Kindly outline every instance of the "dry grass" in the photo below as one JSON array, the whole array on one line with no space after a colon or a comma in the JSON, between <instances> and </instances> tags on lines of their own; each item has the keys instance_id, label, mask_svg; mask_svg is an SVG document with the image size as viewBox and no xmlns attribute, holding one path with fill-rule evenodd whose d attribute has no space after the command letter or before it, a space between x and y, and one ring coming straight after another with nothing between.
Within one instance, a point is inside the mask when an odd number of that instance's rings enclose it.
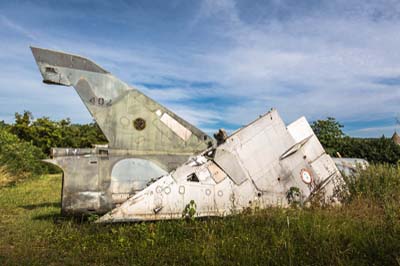
<instances>
[{"instance_id":1,"label":"dry grass","mask_svg":"<svg viewBox=\"0 0 400 266\"><path fill-rule=\"evenodd\" d=\"M13 183L17 181L18 178L15 177L15 174L14 176L10 174L5 166L0 166L0 188L8 185Z\"/></svg>"}]
</instances>

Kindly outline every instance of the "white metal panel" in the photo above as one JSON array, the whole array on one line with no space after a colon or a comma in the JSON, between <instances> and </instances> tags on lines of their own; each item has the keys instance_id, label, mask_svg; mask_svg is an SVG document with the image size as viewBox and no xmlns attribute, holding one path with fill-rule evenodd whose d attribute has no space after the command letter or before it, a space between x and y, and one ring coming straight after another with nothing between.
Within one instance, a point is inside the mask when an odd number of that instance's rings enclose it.
<instances>
[{"instance_id":1,"label":"white metal panel","mask_svg":"<svg viewBox=\"0 0 400 266\"><path fill-rule=\"evenodd\" d=\"M244 181L249 178L240 162L240 155L236 154L224 149L217 149L214 160L218 165L218 166L222 168L233 181L238 185L244 182Z\"/></svg>"},{"instance_id":2,"label":"white metal panel","mask_svg":"<svg viewBox=\"0 0 400 266\"><path fill-rule=\"evenodd\" d=\"M302 117L295 121L288 126L287 129L290 134L296 142L300 142L311 135L313 136L306 142L302 148L303 152L307 159L307 161L311 162L320 157L325 152L317 137L315 135L307 121L304 117Z\"/></svg>"},{"instance_id":3,"label":"white metal panel","mask_svg":"<svg viewBox=\"0 0 400 266\"><path fill-rule=\"evenodd\" d=\"M211 215L214 210L215 212L214 189L214 185L210 185L197 183L193 182L186 182L185 187L185 193L183 199L184 205L189 204L192 199L196 205L196 216L202 216Z\"/></svg>"},{"instance_id":4,"label":"white metal panel","mask_svg":"<svg viewBox=\"0 0 400 266\"><path fill-rule=\"evenodd\" d=\"M309 136L314 134L311 127L310 128L309 124L304 116L301 117L287 126L287 130L293 138L294 139L296 143L301 141Z\"/></svg>"},{"instance_id":5,"label":"white metal panel","mask_svg":"<svg viewBox=\"0 0 400 266\"><path fill-rule=\"evenodd\" d=\"M369 164L366 160L358 158L332 158L336 166L340 172L347 176L353 175L360 169L358 168L363 169L365 170L368 166Z\"/></svg>"},{"instance_id":6,"label":"white metal panel","mask_svg":"<svg viewBox=\"0 0 400 266\"><path fill-rule=\"evenodd\" d=\"M209 177L210 179L210 173L207 167L204 164L204 166L199 168L196 172L196 174L198 178L201 182L205 182Z\"/></svg>"},{"instance_id":7,"label":"white metal panel","mask_svg":"<svg viewBox=\"0 0 400 266\"><path fill-rule=\"evenodd\" d=\"M216 212L222 215L227 214L231 213L230 212L233 208L233 203L232 199L234 198L232 188L234 184L231 179L227 178L225 178L225 179L216 185L215 186L215 192L214 190L215 198L215 206Z\"/></svg>"},{"instance_id":8,"label":"white metal panel","mask_svg":"<svg viewBox=\"0 0 400 266\"><path fill-rule=\"evenodd\" d=\"M255 185L258 190L267 192L280 191L281 191L283 179L284 178L281 174L282 170L280 164L277 162L271 164L268 168L253 176L253 180Z\"/></svg>"},{"instance_id":9,"label":"white metal panel","mask_svg":"<svg viewBox=\"0 0 400 266\"><path fill-rule=\"evenodd\" d=\"M311 163L311 165L318 179L317 182L322 182L333 175L338 171L335 164L329 155L325 154L324 154L316 160L315 161Z\"/></svg>"},{"instance_id":10,"label":"white metal panel","mask_svg":"<svg viewBox=\"0 0 400 266\"><path fill-rule=\"evenodd\" d=\"M232 209L235 210L241 211L245 208L249 207L253 201L254 201L257 196L257 193L251 181L249 180L248 180L239 186L233 186L232 190L233 194L231 195L230 200L232 203Z\"/></svg>"},{"instance_id":11,"label":"white metal panel","mask_svg":"<svg viewBox=\"0 0 400 266\"><path fill-rule=\"evenodd\" d=\"M161 116L160 120L168 127L177 135L185 141L189 139L192 134L192 132L181 124L167 113L165 113Z\"/></svg>"},{"instance_id":12,"label":"white metal panel","mask_svg":"<svg viewBox=\"0 0 400 266\"><path fill-rule=\"evenodd\" d=\"M211 174L211 176L217 184L224 180L227 176L225 172L219 167L214 163L210 163L208 166L208 169Z\"/></svg>"},{"instance_id":13,"label":"white metal panel","mask_svg":"<svg viewBox=\"0 0 400 266\"><path fill-rule=\"evenodd\" d=\"M294 141L286 130L286 127L276 111L276 109L255 121L248 126L236 132L230 139L234 138L240 140L239 144L232 146L231 142L227 142L218 147L214 161L232 178L231 175L236 175L235 177L240 178L243 174L247 175L251 178L259 178L266 178L265 174L271 169L273 162L279 161L280 155L294 144ZM237 179L233 179L236 184L240 184ZM265 184L261 186L265 187Z\"/></svg>"}]
</instances>

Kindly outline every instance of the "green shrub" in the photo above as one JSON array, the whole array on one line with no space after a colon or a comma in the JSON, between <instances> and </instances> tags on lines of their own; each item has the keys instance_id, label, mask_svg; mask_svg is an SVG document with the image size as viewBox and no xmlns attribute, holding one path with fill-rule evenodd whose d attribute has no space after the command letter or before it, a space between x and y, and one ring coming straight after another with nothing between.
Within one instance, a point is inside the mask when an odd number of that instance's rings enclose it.
<instances>
[{"instance_id":1,"label":"green shrub","mask_svg":"<svg viewBox=\"0 0 400 266\"><path fill-rule=\"evenodd\" d=\"M43 117L35 119L29 111L24 111L23 114L15 113L15 123L11 125L4 125L14 134L20 139L32 143L34 146L39 147L44 154L49 155L51 148L58 147L85 148L90 147L94 144L100 144L107 143L107 140L96 123L91 123L82 125L76 124L71 124L71 122L68 118L57 121L52 120L47 117Z\"/></svg>"},{"instance_id":2,"label":"green shrub","mask_svg":"<svg viewBox=\"0 0 400 266\"><path fill-rule=\"evenodd\" d=\"M42 174L47 167L39 160L45 158L45 156L41 150L30 143L21 140L16 136L12 134L5 128L0 128L0 165L6 168L8 173L16 177L14 179L24 178L36 175Z\"/></svg>"},{"instance_id":3,"label":"green shrub","mask_svg":"<svg viewBox=\"0 0 400 266\"><path fill-rule=\"evenodd\" d=\"M325 150L328 154L335 157L339 154L343 157L349 157L366 159L368 161L372 163L385 163L396 164L400 159L400 146L393 142L392 139L383 136L380 138L355 138L345 135L342 130L343 126L332 117L329 117L325 120L320 120L314 121L311 125L312 128Z\"/></svg>"},{"instance_id":4,"label":"green shrub","mask_svg":"<svg viewBox=\"0 0 400 266\"><path fill-rule=\"evenodd\" d=\"M395 144L390 138L380 137L382 138L370 138L370 139L343 137L337 144L336 150L344 157L349 157L362 158L367 160L373 163L385 163L396 164L400 159L400 145Z\"/></svg>"}]
</instances>

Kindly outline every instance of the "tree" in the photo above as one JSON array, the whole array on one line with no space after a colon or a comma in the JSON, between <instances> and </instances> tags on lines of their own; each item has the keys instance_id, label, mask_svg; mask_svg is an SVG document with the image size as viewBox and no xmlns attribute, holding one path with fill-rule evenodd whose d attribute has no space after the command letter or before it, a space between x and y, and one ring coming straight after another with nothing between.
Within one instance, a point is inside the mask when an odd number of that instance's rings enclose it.
<instances>
[{"instance_id":1,"label":"tree","mask_svg":"<svg viewBox=\"0 0 400 266\"><path fill-rule=\"evenodd\" d=\"M31 143L20 139L15 135L11 133L6 129L0 127L0 166L5 166L8 172L19 177L23 177L31 175L37 175L43 173L46 167L47 166L39 161L44 158L46 157L39 148L35 146Z\"/></svg>"},{"instance_id":2,"label":"tree","mask_svg":"<svg viewBox=\"0 0 400 266\"><path fill-rule=\"evenodd\" d=\"M343 126L332 117L329 117L325 120L318 120L313 122L311 126L322 145L327 153L333 156L337 156L337 153L344 157L359 158L365 159L370 162L377 163L386 163L395 164L399 162L400 158L400 145L395 144L390 138L386 138L383 136L380 138L355 138L345 135L342 130Z\"/></svg>"},{"instance_id":3,"label":"tree","mask_svg":"<svg viewBox=\"0 0 400 266\"><path fill-rule=\"evenodd\" d=\"M19 139L27 141L31 141L31 132L30 128L31 122L33 119L31 112L25 110L23 114L15 113L15 121L14 125L10 128L11 133L16 135Z\"/></svg>"},{"instance_id":4,"label":"tree","mask_svg":"<svg viewBox=\"0 0 400 266\"><path fill-rule=\"evenodd\" d=\"M362 158L374 163L385 163L396 164L400 159L400 146L394 143L390 138L386 138L383 136L380 138L371 138L367 139L361 138L352 138L345 136L340 142L340 146L338 150L342 156L347 157Z\"/></svg>"},{"instance_id":5,"label":"tree","mask_svg":"<svg viewBox=\"0 0 400 266\"><path fill-rule=\"evenodd\" d=\"M325 149L327 153L331 155L336 156L336 152L338 152L340 148L340 143L342 139L345 135L342 130L343 126L333 117L329 117L325 120L318 120L313 122L311 126L314 132Z\"/></svg>"},{"instance_id":6,"label":"tree","mask_svg":"<svg viewBox=\"0 0 400 266\"><path fill-rule=\"evenodd\" d=\"M31 136L30 134L31 140L35 146L39 147L45 154L49 154L52 147L64 147L60 144L64 144L63 137L63 130L60 125L59 122L55 122L51 120L47 117L43 117L37 119L31 123L30 130Z\"/></svg>"},{"instance_id":7,"label":"tree","mask_svg":"<svg viewBox=\"0 0 400 266\"><path fill-rule=\"evenodd\" d=\"M69 118L56 121L51 120L49 117L42 117L34 120L32 114L28 111L24 111L24 114L15 113L15 123L9 126L10 132L16 135L19 139L27 141L40 148L45 154L49 155L51 147L60 147L83 148L92 147L93 144L102 144L107 143L107 140L96 123L91 123L82 125L78 124L72 124Z\"/></svg>"}]
</instances>

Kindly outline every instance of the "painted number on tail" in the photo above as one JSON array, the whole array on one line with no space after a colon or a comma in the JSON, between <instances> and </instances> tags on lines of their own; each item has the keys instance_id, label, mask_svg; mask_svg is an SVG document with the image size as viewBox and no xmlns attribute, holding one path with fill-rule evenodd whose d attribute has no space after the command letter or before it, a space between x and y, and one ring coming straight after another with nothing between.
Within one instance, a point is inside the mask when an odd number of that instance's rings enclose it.
<instances>
[{"instance_id":1,"label":"painted number on tail","mask_svg":"<svg viewBox=\"0 0 400 266\"><path fill-rule=\"evenodd\" d=\"M112 102L111 98L110 100L105 100L104 98L100 97L96 98L98 97L92 97L89 101L91 104L101 106L111 106Z\"/></svg>"}]
</instances>

